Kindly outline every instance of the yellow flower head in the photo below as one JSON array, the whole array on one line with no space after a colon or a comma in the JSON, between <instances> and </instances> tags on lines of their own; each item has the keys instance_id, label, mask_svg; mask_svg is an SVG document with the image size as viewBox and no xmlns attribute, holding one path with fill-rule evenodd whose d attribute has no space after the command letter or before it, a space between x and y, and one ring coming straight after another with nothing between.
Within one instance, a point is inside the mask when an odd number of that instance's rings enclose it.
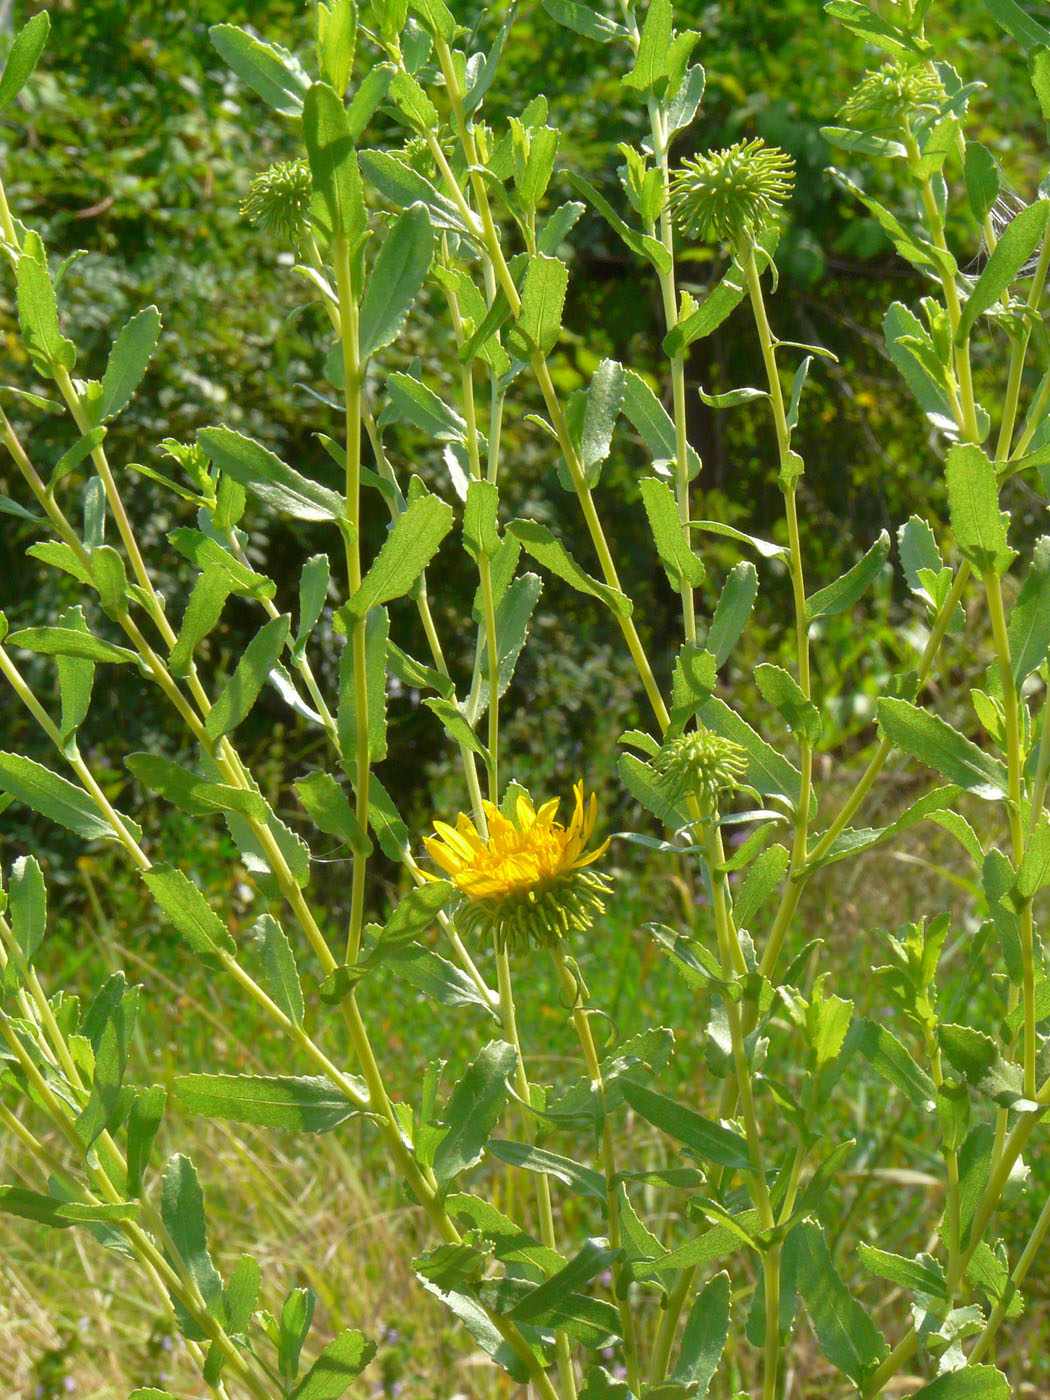
<instances>
[{"instance_id":1,"label":"yellow flower head","mask_svg":"<svg viewBox=\"0 0 1050 1400\"><path fill-rule=\"evenodd\" d=\"M609 888L603 876L586 869L606 851L609 841L590 851L586 850L596 822L597 803L594 795L585 803L582 781L574 785L575 809L566 827L556 820L559 801L553 798L537 810L526 794L517 796L511 821L493 803L482 803L489 834L483 839L470 817L462 813L454 826L435 820L435 835L424 839L427 851L461 893L457 917L463 929L494 932L500 948L524 941L550 946L572 931L585 931L604 907L601 897Z\"/></svg>"}]
</instances>

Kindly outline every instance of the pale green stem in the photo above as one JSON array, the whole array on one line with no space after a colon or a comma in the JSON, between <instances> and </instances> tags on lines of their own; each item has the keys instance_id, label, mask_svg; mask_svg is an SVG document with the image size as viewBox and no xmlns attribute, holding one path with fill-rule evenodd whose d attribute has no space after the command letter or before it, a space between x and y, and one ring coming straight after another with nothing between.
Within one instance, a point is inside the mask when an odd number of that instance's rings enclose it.
<instances>
[{"instance_id":1,"label":"pale green stem","mask_svg":"<svg viewBox=\"0 0 1050 1400\"><path fill-rule=\"evenodd\" d=\"M582 1000L582 989L578 978L569 967L559 944L550 950L563 989L570 1002L572 1023L577 1036L592 1088L598 1094L602 1125L602 1157L606 1188L606 1210L610 1247L619 1251L622 1246L614 1145L606 1105L605 1086L586 1008ZM629 1278L619 1258L613 1265L615 1299L620 1317L628 1384L635 1397L642 1393L637 1341L629 1294Z\"/></svg>"},{"instance_id":2,"label":"pale green stem","mask_svg":"<svg viewBox=\"0 0 1050 1400\"><path fill-rule=\"evenodd\" d=\"M1038 1255L1050 1227L1050 1196L1049 1194L1022 1253L1012 1271L1001 1298L995 1305L967 1360L968 1366L974 1366L980 1362L991 1345L1012 1301Z\"/></svg>"},{"instance_id":3,"label":"pale green stem","mask_svg":"<svg viewBox=\"0 0 1050 1400\"><path fill-rule=\"evenodd\" d=\"M1003 695L1004 724L1006 739L1008 779L1008 813L1015 866L1019 867L1024 853L1025 839L1023 819L1022 765L1023 761L1018 699L1011 661L1009 640L999 575L989 568L984 577L985 588ZM1036 1062L1035 957L1031 899L1025 899L1020 912L1020 924L1024 1018L1023 1082L1025 1097L1034 1098L1036 1090Z\"/></svg>"},{"instance_id":4,"label":"pale green stem","mask_svg":"<svg viewBox=\"0 0 1050 1400\"><path fill-rule=\"evenodd\" d=\"M996 451L996 460L1001 461L1008 459L1017 414L1023 368L1031 335L1031 324L1027 321L1012 339L1010 361L1002 417ZM1043 240L1035 272L1033 276L1026 303L1030 312L1035 312L1042 297L1050 267L1050 234L1046 234Z\"/></svg>"}]
</instances>

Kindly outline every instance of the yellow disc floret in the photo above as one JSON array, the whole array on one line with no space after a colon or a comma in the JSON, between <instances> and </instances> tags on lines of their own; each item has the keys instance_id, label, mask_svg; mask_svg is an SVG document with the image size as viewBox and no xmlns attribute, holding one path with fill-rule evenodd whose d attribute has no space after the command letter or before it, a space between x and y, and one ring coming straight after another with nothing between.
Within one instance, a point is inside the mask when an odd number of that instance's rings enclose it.
<instances>
[{"instance_id":1,"label":"yellow disc floret","mask_svg":"<svg viewBox=\"0 0 1050 1400\"><path fill-rule=\"evenodd\" d=\"M456 918L466 931L492 931L501 947L527 941L550 947L572 931L584 931L604 907L601 897L609 889L605 878L588 868L607 850L608 840L592 851L587 849L598 815L595 795L585 802L582 781L574 786L574 810L567 826L556 820L560 801L553 799L536 809L529 797L521 793L513 804L513 819L508 819L493 803L482 803L488 835L482 837L471 817L461 813L454 826L436 820L434 824L435 835L423 840L430 855L462 895Z\"/></svg>"}]
</instances>

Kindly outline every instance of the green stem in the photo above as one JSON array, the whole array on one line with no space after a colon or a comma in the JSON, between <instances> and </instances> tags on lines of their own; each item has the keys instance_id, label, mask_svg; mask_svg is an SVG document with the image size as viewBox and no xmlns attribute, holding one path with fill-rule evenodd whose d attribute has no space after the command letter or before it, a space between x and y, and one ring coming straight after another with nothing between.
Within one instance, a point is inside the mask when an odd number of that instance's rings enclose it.
<instances>
[{"instance_id":1,"label":"green stem","mask_svg":"<svg viewBox=\"0 0 1050 1400\"><path fill-rule=\"evenodd\" d=\"M610 1247L618 1252L622 1247L614 1144L606 1104L604 1082L586 1008L582 1000L580 979L569 967L560 945L555 945L550 952L563 990L570 1001L572 1020L592 1087L598 1094L602 1128L602 1157L606 1188L606 1210ZM637 1342L629 1294L630 1278L619 1257L613 1266L615 1298L620 1317L628 1384L635 1397L641 1395L641 1380Z\"/></svg>"},{"instance_id":2,"label":"green stem","mask_svg":"<svg viewBox=\"0 0 1050 1400\"><path fill-rule=\"evenodd\" d=\"M1012 339L1010 361L1001 422L996 451L996 461L1003 461L1008 458L1017 414L1023 369L1031 336L1031 321L1026 321ZM1026 304L1030 312L1035 313L1043 294L1050 269L1050 232L1043 239L1035 272L1033 276Z\"/></svg>"}]
</instances>

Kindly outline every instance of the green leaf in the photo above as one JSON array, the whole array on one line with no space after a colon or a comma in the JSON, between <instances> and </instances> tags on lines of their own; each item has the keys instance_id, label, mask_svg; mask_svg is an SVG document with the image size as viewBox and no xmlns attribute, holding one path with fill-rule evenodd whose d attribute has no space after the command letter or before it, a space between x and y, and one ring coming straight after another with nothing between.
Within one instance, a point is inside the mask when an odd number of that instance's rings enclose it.
<instances>
[{"instance_id":1,"label":"green leaf","mask_svg":"<svg viewBox=\"0 0 1050 1400\"><path fill-rule=\"evenodd\" d=\"M573 1293L611 1266L618 1256L619 1250L612 1250L595 1240L587 1239L579 1253L554 1274L533 1289L506 1313L507 1319L517 1322L538 1322L546 1319L553 1310Z\"/></svg>"},{"instance_id":2,"label":"green leaf","mask_svg":"<svg viewBox=\"0 0 1050 1400\"><path fill-rule=\"evenodd\" d=\"M680 1346L678 1360L670 1379L673 1383L697 1388L690 1392L701 1400L706 1394L720 1362L728 1335L731 1303L731 1289L729 1275L723 1271L709 1281L695 1299L688 1315Z\"/></svg>"},{"instance_id":3,"label":"green leaf","mask_svg":"<svg viewBox=\"0 0 1050 1400\"><path fill-rule=\"evenodd\" d=\"M143 1177L148 1165L157 1133L164 1114L167 1096L165 1088L160 1085L156 1085L137 1091L128 1117L127 1130L127 1195L137 1197L142 1194Z\"/></svg>"},{"instance_id":4,"label":"green leaf","mask_svg":"<svg viewBox=\"0 0 1050 1400\"><path fill-rule=\"evenodd\" d=\"M515 580L500 600L496 610L496 625L498 664L498 693L501 698L510 684L518 658L525 643L532 615L542 590L542 582L537 574L525 573ZM487 669L483 669L477 676L477 714L483 714L490 701L490 687ZM474 702L474 691L466 703L468 714Z\"/></svg>"},{"instance_id":5,"label":"green leaf","mask_svg":"<svg viewBox=\"0 0 1050 1400\"><path fill-rule=\"evenodd\" d=\"M917 1064L908 1050L886 1026L869 1020L858 1020L854 1026L856 1043L860 1051L877 1072L902 1091L915 1106L925 1110L936 1100L936 1089L932 1080Z\"/></svg>"},{"instance_id":6,"label":"green leaf","mask_svg":"<svg viewBox=\"0 0 1050 1400\"><path fill-rule=\"evenodd\" d=\"M999 195L1000 184L998 168L994 158L988 148L975 140L968 140L965 147L964 166L964 175L967 194L971 210L978 223L983 223Z\"/></svg>"},{"instance_id":7,"label":"green leaf","mask_svg":"<svg viewBox=\"0 0 1050 1400\"><path fill-rule=\"evenodd\" d=\"M109 617L116 619L128 606L129 587L123 560L116 550L106 545L100 545L91 551L91 571L99 593L100 606Z\"/></svg>"},{"instance_id":8,"label":"green leaf","mask_svg":"<svg viewBox=\"0 0 1050 1400\"><path fill-rule=\"evenodd\" d=\"M745 533L721 522L705 520L689 521L689 527L728 538L748 545L764 558L787 557L789 553L786 547Z\"/></svg>"},{"instance_id":9,"label":"green leaf","mask_svg":"<svg viewBox=\"0 0 1050 1400\"><path fill-rule=\"evenodd\" d=\"M584 398L584 415L577 445L587 484L591 489L598 484L599 473L596 469L609 456L615 425L622 405L624 389L624 371L618 362L605 358L599 364L592 377Z\"/></svg>"},{"instance_id":10,"label":"green leaf","mask_svg":"<svg viewBox=\"0 0 1050 1400\"><path fill-rule=\"evenodd\" d=\"M161 328L161 316L156 306L150 305L139 312L125 324L111 350L102 382L101 396L94 408L95 421L101 423L117 414L127 405L143 377L156 345Z\"/></svg>"},{"instance_id":11,"label":"green leaf","mask_svg":"<svg viewBox=\"0 0 1050 1400\"><path fill-rule=\"evenodd\" d=\"M715 688L716 682L717 660L710 651L684 642L675 661L672 678L672 726L683 725L710 696Z\"/></svg>"},{"instance_id":12,"label":"green leaf","mask_svg":"<svg viewBox=\"0 0 1050 1400\"><path fill-rule=\"evenodd\" d=\"M221 1279L208 1253L203 1194L192 1161L177 1153L167 1163L163 1178L161 1200L161 1216L170 1242L205 1302L209 1312L221 1317L223 1312Z\"/></svg>"},{"instance_id":13,"label":"green leaf","mask_svg":"<svg viewBox=\"0 0 1050 1400\"><path fill-rule=\"evenodd\" d=\"M675 324L665 336L662 347L665 354L670 358L681 356L690 344L713 333L728 317L741 301L744 294L743 280L738 266L734 265L706 296L697 310Z\"/></svg>"},{"instance_id":14,"label":"green leaf","mask_svg":"<svg viewBox=\"0 0 1050 1400\"><path fill-rule=\"evenodd\" d=\"M565 171L566 177L575 191L580 194L600 213L630 250L653 265L659 272L665 275L671 271L671 258L664 245L655 238L642 234L627 224L617 213L613 207L590 181L573 171Z\"/></svg>"},{"instance_id":15,"label":"green leaf","mask_svg":"<svg viewBox=\"0 0 1050 1400\"><path fill-rule=\"evenodd\" d=\"M389 619L385 609L377 605L370 610L365 621L364 653L367 718L367 749L370 762L375 763L385 758L387 750L386 727L386 660L389 631ZM342 752L354 755L359 741L355 659L355 649L352 642L344 647L339 659L339 700L337 723Z\"/></svg>"},{"instance_id":16,"label":"green leaf","mask_svg":"<svg viewBox=\"0 0 1050 1400\"><path fill-rule=\"evenodd\" d=\"M356 623L375 606L405 595L412 587L435 554L454 521L451 506L432 493L425 493L410 502L406 511L399 516L359 588L341 610L349 623Z\"/></svg>"},{"instance_id":17,"label":"green leaf","mask_svg":"<svg viewBox=\"0 0 1050 1400\"><path fill-rule=\"evenodd\" d=\"M188 676L196 647L210 632L217 623L227 598L234 589L231 577L220 564L210 564L196 580L187 605L177 639L169 658L169 668L175 677Z\"/></svg>"},{"instance_id":18,"label":"green leaf","mask_svg":"<svg viewBox=\"0 0 1050 1400\"><path fill-rule=\"evenodd\" d=\"M487 1153L510 1165L553 1177L572 1189L579 1195L604 1202L606 1198L606 1184L604 1176L595 1171L569 1159L542 1149L519 1143L497 1139L488 1141Z\"/></svg>"},{"instance_id":19,"label":"green leaf","mask_svg":"<svg viewBox=\"0 0 1050 1400\"><path fill-rule=\"evenodd\" d=\"M330 578L330 563L327 555L317 554L308 559L302 569L299 588L299 620L292 649L297 658L304 653L308 639L319 619L326 600Z\"/></svg>"},{"instance_id":20,"label":"green leaf","mask_svg":"<svg viewBox=\"0 0 1050 1400\"><path fill-rule=\"evenodd\" d=\"M794 678L782 667L768 663L762 663L754 670L754 677L759 690L765 700L778 710L793 733L798 737L815 745L822 733L822 724L819 711L812 701L808 700Z\"/></svg>"},{"instance_id":21,"label":"green leaf","mask_svg":"<svg viewBox=\"0 0 1050 1400\"><path fill-rule=\"evenodd\" d=\"M830 166L828 172L841 187L859 201L876 219L902 258L918 267L928 269L939 276L954 277L957 271L957 266L951 254L906 229L892 213L877 201L870 197L849 176ZM864 14L869 13L865 7Z\"/></svg>"},{"instance_id":22,"label":"green leaf","mask_svg":"<svg viewBox=\"0 0 1050 1400\"><path fill-rule=\"evenodd\" d=\"M343 788L330 773L315 771L296 781L294 787L307 814L320 830L344 841L354 851L367 856L373 848L366 832L361 829L355 812Z\"/></svg>"},{"instance_id":23,"label":"green leaf","mask_svg":"<svg viewBox=\"0 0 1050 1400\"><path fill-rule=\"evenodd\" d=\"M374 150L363 150L360 154L360 166L367 178L395 207L406 208L416 202L421 202L427 207L434 227L453 232L474 240L478 237L477 231L466 224L457 206L403 160L389 152Z\"/></svg>"},{"instance_id":24,"label":"green leaf","mask_svg":"<svg viewBox=\"0 0 1050 1400\"><path fill-rule=\"evenodd\" d=\"M624 375L623 412L641 436L647 450L656 462L674 462L677 454L675 425L649 385L635 371L627 370ZM687 447L688 473L690 481L698 474L701 465L699 457L691 447Z\"/></svg>"},{"instance_id":25,"label":"green leaf","mask_svg":"<svg viewBox=\"0 0 1050 1400\"><path fill-rule=\"evenodd\" d=\"M915 58L929 58L933 52L929 43L917 36L906 31L875 13L861 0L830 0L823 6L826 14L841 21L849 30L885 52L897 56L905 54Z\"/></svg>"},{"instance_id":26,"label":"green leaf","mask_svg":"<svg viewBox=\"0 0 1050 1400\"><path fill-rule=\"evenodd\" d=\"M474 560L485 558L491 560L498 552L501 542L497 526L498 489L495 483L480 479L472 479L468 485L462 527L464 546Z\"/></svg>"},{"instance_id":27,"label":"green leaf","mask_svg":"<svg viewBox=\"0 0 1050 1400\"><path fill-rule=\"evenodd\" d=\"M956 335L956 343L962 345L970 333L977 318L993 307L1015 280L1044 237L1050 217L1050 202L1041 199L1016 215L1003 231L962 311Z\"/></svg>"},{"instance_id":28,"label":"green leaf","mask_svg":"<svg viewBox=\"0 0 1050 1400\"><path fill-rule=\"evenodd\" d=\"M764 851L753 861L734 899L734 909L740 927L749 928L758 913L778 886L790 862L790 854L783 846L776 844Z\"/></svg>"},{"instance_id":29,"label":"green leaf","mask_svg":"<svg viewBox=\"0 0 1050 1400\"><path fill-rule=\"evenodd\" d=\"M353 138L342 99L325 83L314 82L309 88L303 106L303 133L311 169L314 191L312 214L315 227L329 243L337 238L345 238L353 255L359 248L368 228L361 181Z\"/></svg>"},{"instance_id":30,"label":"green leaf","mask_svg":"<svg viewBox=\"0 0 1050 1400\"><path fill-rule=\"evenodd\" d=\"M485 1240L492 1243L494 1257L504 1264L520 1264L534 1267L547 1276L562 1267L566 1260L557 1251L544 1246L486 1200L469 1194L455 1194L446 1198L445 1208L450 1217L478 1230Z\"/></svg>"},{"instance_id":31,"label":"green leaf","mask_svg":"<svg viewBox=\"0 0 1050 1400\"><path fill-rule=\"evenodd\" d=\"M621 25L594 10L592 6L577 3L573 0L542 0L544 10L559 24L586 37L605 43L617 38L626 38L629 32Z\"/></svg>"},{"instance_id":32,"label":"green leaf","mask_svg":"<svg viewBox=\"0 0 1050 1400\"><path fill-rule=\"evenodd\" d=\"M742 633L753 606L758 591L757 572L749 561L740 561L732 568L727 577L714 612L706 643L707 650L714 655L716 668L726 663Z\"/></svg>"},{"instance_id":33,"label":"green leaf","mask_svg":"<svg viewBox=\"0 0 1050 1400\"><path fill-rule=\"evenodd\" d=\"M692 549L683 528L674 495L667 484L655 477L644 477L638 482L657 552L671 586L677 590L701 585L706 577L706 570L702 562Z\"/></svg>"},{"instance_id":34,"label":"green leaf","mask_svg":"<svg viewBox=\"0 0 1050 1400\"><path fill-rule=\"evenodd\" d=\"M405 373L394 373L388 377L386 386L392 406L399 418L412 424L439 441L465 442L466 423L458 413L417 379Z\"/></svg>"},{"instance_id":35,"label":"green leaf","mask_svg":"<svg viewBox=\"0 0 1050 1400\"><path fill-rule=\"evenodd\" d=\"M272 915L264 913L254 927L255 938L254 947L262 968L259 979L264 989L275 1003L296 1026L302 1026L304 1015L304 1000L295 957L284 930Z\"/></svg>"},{"instance_id":36,"label":"green leaf","mask_svg":"<svg viewBox=\"0 0 1050 1400\"><path fill-rule=\"evenodd\" d=\"M396 339L423 283L432 261L434 249L434 233L425 204L416 203L402 213L387 236L368 280L360 312L359 333L359 353L362 363Z\"/></svg>"},{"instance_id":37,"label":"green leaf","mask_svg":"<svg viewBox=\"0 0 1050 1400\"><path fill-rule=\"evenodd\" d=\"M798 1284L821 1348L833 1365L861 1388L865 1378L889 1354L885 1339L860 1305L851 1295L839 1277L820 1226L811 1221L798 1226Z\"/></svg>"},{"instance_id":38,"label":"green leaf","mask_svg":"<svg viewBox=\"0 0 1050 1400\"><path fill-rule=\"evenodd\" d=\"M87 840L114 840L118 838L108 822L101 816L93 799L81 788L25 756L0 752L0 789L48 819L70 830ZM138 840L141 836L141 828L128 817L118 814L126 829Z\"/></svg>"},{"instance_id":39,"label":"green leaf","mask_svg":"<svg viewBox=\"0 0 1050 1400\"><path fill-rule=\"evenodd\" d=\"M1034 47L1050 45L1050 32L1037 23L1015 0L985 0L985 5L1000 26L1027 51Z\"/></svg>"},{"instance_id":40,"label":"green leaf","mask_svg":"<svg viewBox=\"0 0 1050 1400\"><path fill-rule=\"evenodd\" d=\"M624 1079L620 1086L624 1099L638 1113L649 1122L680 1142L692 1153L704 1160L731 1170L748 1171L750 1167L746 1141L739 1134L705 1118L691 1109L632 1080Z\"/></svg>"},{"instance_id":41,"label":"green leaf","mask_svg":"<svg viewBox=\"0 0 1050 1400\"><path fill-rule=\"evenodd\" d=\"M208 29L212 44L234 73L275 110L283 115L297 117L303 112L304 100L310 85L308 77L294 55L280 45L264 42L235 25L219 24Z\"/></svg>"},{"instance_id":42,"label":"green leaf","mask_svg":"<svg viewBox=\"0 0 1050 1400\"><path fill-rule=\"evenodd\" d=\"M197 440L215 464L267 504L302 521L341 521L345 519L345 503L340 495L304 477L259 443L230 429L221 426L198 429Z\"/></svg>"},{"instance_id":43,"label":"green leaf","mask_svg":"<svg viewBox=\"0 0 1050 1400\"><path fill-rule=\"evenodd\" d=\"M437 1146L433 1166L440 1188L445 1189L455 1176L480 1161L490 1134L500 1117L507 1095L509 1078L518 1062L514 1047L498 1039L489 1043L479 1052L454 1090L443 1115L449 1131Z\"/></svg>"},{"instance_id":44,"label":"green leaf","mask_svg":"<svg viewBox=\"0 0 1050 1400\"><path fill-rule=\"evenodd\" d=\"M718 697L713 696L700 707L698 712L701 722L708 728L741 745L747 754L746 782L763 794L780 794L796 806L799 798L801 779L799 772L784 756L762 740L746 721Z\"/></svg>"},{"instance_id":45,"label":"green leaf","mask_svg":"<svg viewBox=\"0 0 1050 1400\"><path fill-rule=\"evenodd\" d=\"M56 662L60 687L61 713L60 735L64 756L71 759L77 752L75 737L78 729L87 715L91 700L95 670L93 661L60 655ZM64 627L88 635L88 628L81 605L67 609L61 620Z\"/></svg>"},{"instance_id":46,"label":"green leaf","mask_svg":"<svg viewBox=\"0 0 1050 1400\"><path fill-rule=\"evenodd\" d=\"M6 643L38 654L77 658L98 662L111 662L117 664L137 664L138 660L136 653L73 627L45 627L26 628L10 634Z\"/></svg>"},{"instance_id":47,"label":"green leaf","mask_svg":"<svg viewBox=\"0 0 1050 1400\"><path fill-rule=\"evenodd\" d=\"M10 48L0 81L0 113L11 104L25 85L35 68L48 37L50 25L48 14L42 11L31 18L17 34Z\"/></svg>"},{"instance_id":48,"label":"green leaf","mask_svg":"<svg viewBox=\"0 0 1050 1400\"><path fill-rule=\"evenodd\" d=\"M416 940L432 926L454 891L451 883L443 879L430 881L410 891L401 899L377 937L373 955L377 962Z\"/></svg>"},{"instance_id":49,"label":"green leaf","mask_svg":"<svg viewBox=\"0 0 1050 1400\"><path fill-rule=\"evenodd\" d=\"M944 1374L913 1393L912 1400L1008 1400L1012 1393L1008 1380L997 1368L984 1365L967 1365L961 1369Z\"/></svg>"},{"instance_id":50,"label":"green leaf","mask_svg":"<svg viewBox=\"0 0 1050 1400\"><path fill-rule=\"evenodd\" d=\"M363 1371L376 1354L376 1343L359 1331L347 1329L340 1333L324 1348L303 1379L290 1395L288 1400L339 1400L353 1379Z\"/></svg>"},{"instance_id":51,"label":"green leaf","mask_svg":"<svg viewBox=\"0 0 1050 1400\"><path fill-rule=\"evenodd\" d=\"M56 369L72 371L76 363L76 348L72 341L62 336L59 327L57 301L46 263L46 254L40 246L41 261L25 250L16 261L17 309L26 348L37 371L45 377L54 378Z\"/></svg>"},{"instance_id":52,"label":"green leaf","mask_svg":"<svg viewBox=\"0 0 1050 1400\"><path fill-rule=\"evenodd\" d=\"M154 865L151 869L144 871L142 877L154 898L179 932L183 934L195 954L207 961L213 960L219 952L224 952L232 956L236 954L236 944L227 926L214 911L199 890L181 871L167 865Z\"/></svg>"},{"instance_id":53,"label":"green leaf","mask_svg":"<svg viewBox=\"0 0 1050 1400\"><path fill-rule=\"evenodd\" d=\"M32 855L17 858L12 867L9 882L10 918L13 935L26 964L31 966L36 952L43 939L46 925L46 891L40 866Z\"/></svg>"},{"instance_id":54,"label":"green leaf","mask_svg":"<svg viewBox=\"0 0 1050 1400\"><path fill-rule=\"evenodd\" d=\"M82 461L92 453L103 441L107 431L104 426L96 426L80 437L75 444L62 454L52 470L48 483L48 488L51 492L58 484L75 471Z\"/></svg>"},{"instance_id":55,"label":"green leaf","mask_svg":"<svg viewBox=\"0 0 1050 1400\"><path fill-rule=\"evenodd\" d=\"M568 268L559 259L542 254L536 254L529 261L521 293L521 309L508 337L510 348L524 360L536 354L546 356L555 348L561 328L561 322L568 280Z\"/></svg>"},{"instance_id":56,"label":"green leaf","mask_svg":"<svg viewBox=\"0 0 1050 1400\"><path fill-rule=\"evenodd\" d=\"M537 562L551 573L567 582L580 592L597 598L603 602L619 617L630 617L632 609L631 601L621 592L594 579L585 573L546 526L530 520L517 520L508 525L506 533L518 541Z\"/></svg>"},{"instance_id":57,"label":"green leaf","mask_svg":"<svg viewBox=\"0 0 1050 1400\"><path fill-rule=\"evenodd\" d=\"M668 70L668 53L672 42L673 0L650 0L642 28L640 41L632 70L620 80L624 86L646 95L660 95L661 79L666 78Z\"/></svg>"},{"instance_id":58,"label":"green leaf","mask_svg":"<svg viewBox=\"0 0 1050 1400\"><path fill-rule=\"evenodd\" d=\"M266 801L259 793L211 781L159 755L141 752L127 755L124 761L132 775L144 786L168 800L181 811L197 816L233 811L261 822L266 822L269 811Z\"/></svg>"},{"instance_id":59,"label":"green leaf","mask_svg":"<svg viewBox=\"0 0 1050 1400\"><path fill-rule=\"evenodd\" d=\"M228 591L258 600L271 599L277 590L272 580L250 568L216 540L195 529L180 527L169 532L168 539L181 554L201 570L220 569L228 580Z\"/></svg>"},{"instance_id":60,"label":"green leaf","mask_svg":"<svg viewBox=\"0 0 1050 1400\"><path fill-rule=\"evenodd\" d=\"M318 6L317 15L318 41L317 47L319 66L324 79L340 95L345 93L352 71L356 43L357 11L355 0L331 0Z\"/></svg>"},{"instance_id":61,"label":"green leaf","mask_svg":"<svg viewBox=\"0 0 1050 1400\"><path fill-rule=\"evenodd\" d=\"M286 614L266 621L245 649L232 676L228 680L205 720L205 730L209 738L214 742L231 732L244 720L254 705L288 638L291 621Z\"/></svg>"},{"instance_id":62,"label":"green leaf","mask_svg":"<svg viewBox=\"0 0 1050 1400\"><path fill-rule=\"evenodd\" d=\"M1026 678L1044 662L1050 649L1050 536L1042 536L1035 544L1031 565L1011 613L1008 628L1008 636L1014 681L1019 690Z\"/></svg>"},{"instance_id":63,"label":"green leaf","mask_svg":"<svg viewBox=\"0 0 1050 1400\"><path fill-rule=\"evenodd\" d=\"M292 1382L298 1374L301 1351L309 1331L316 1303L316 1296L310 1288L291 1288L284 1300L279 1323L278 1346L278 1368L283 1381Z\"/></svg>"},{"instance_id":64,"label":"green leaf","mask_svg":"<svg viewBox=\"0 0 1050 1400\"><path fill-rule=\"evenodd\" d=\"M174 1083L176 1097L191 1112L214 1118L298 1132L321 1133L328 1132L361 1110L362 1103L353 1103L328 1079L321 1077L281 1077L192 1074L176 1077Z\"/></svg>"},{"instance_id":65,"label":"green leaf","mask_svg":"<svg viewBox=\"0 0 1050 1400\"><path fill-rule=\"evenodd\" d=\"M902 700L883 698L877 701L876 714L879 727L888 740L944 776L951 782L983 798L994 800L1003 796L1007 789L1006 772L1001 762L983 751L940 718Z\"/></svg>"},{"instance_id":66,"label":"green leaf","mask_svg":"<svg viewBox=\"0 0 1050 1400\"><path fill-rule=\"evenodd\" d=\"M227 1320L226 1326L230 1335L240 1337L246 1335L257 1304L261 1283L261 1270L259 1264L252 1256L245 1254L240 1256L232 1272L229 1283L224 1293L224 1301Z\"/></svg>"},{"instance_id":67,"label":"green leaf","mask_svg":"<svg viewBox=\"0 0 1050 1400\"><path fill-rule=\"evenodd\" d=\"M940 1267L933 1262L922 1262L923 1258L930 1260L928 1255L914 1260L881 1250L862 1241L857 1244L857 1252L861 1263L870 1273L907 1289L922 1292L936 1298L946 1297L945 1279Z\"/></svg>"},{"instance_id":68,"label":"green leaf","mask_svg":"<svg viewBox=\"0 0 1050 1400\"><path fill-rule=\"evenodd\" d=\"M60 1201L33 1191L11 1186L0 1186L0 1212L62 1230L76 1224L110 1223L137 1219L140 1208L137 1202L102 1204Z\"/></svg>"},{"instance_id":69,"label":"green leaf","mask_svg":"<svg viewBox=\"0 0 1050 1400\"><path fill-rule=\"evenodd\" d=\"M478 1006L494 1017L492 1006L475 984L457 967L429 949L415 943L400 949L388 959L388 964L395 975L424 994L438 1005L444 1007Z\"/></svg>"},{"instance_id":70,"label":"green leaf","mask_svg":"<svg viewBox=\"0 0 1050 1400\"><path fill-rule=\"evenodd\" d=\"M888 533L884 529L876 541L859 561L831 584L806 599L806 617L809 622L821 617L836 615L853 606L880 574L889 554L890 540Z\"/></svg>"}]
</instances>

